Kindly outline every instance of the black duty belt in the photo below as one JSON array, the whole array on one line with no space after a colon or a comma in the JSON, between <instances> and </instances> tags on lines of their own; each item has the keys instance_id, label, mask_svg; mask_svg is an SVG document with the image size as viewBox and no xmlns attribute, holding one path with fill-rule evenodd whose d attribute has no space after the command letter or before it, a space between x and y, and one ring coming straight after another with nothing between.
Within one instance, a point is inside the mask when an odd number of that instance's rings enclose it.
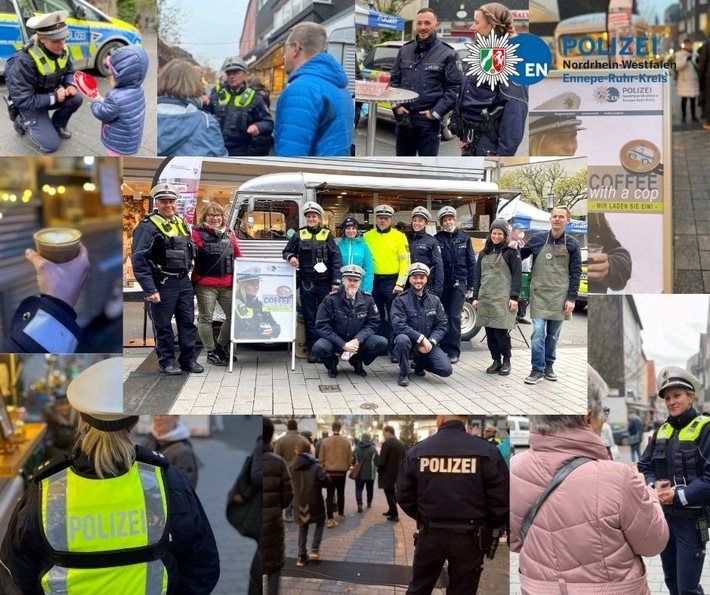
<instances>
[{"instance_id":1,"label":"black duty belt","mask_svg":"<svg viewBox=\"0 0 710 595\"><path fill-rule=\"evenodd\" d=\"M703 509L686 509L670 506L662 505L663 510L666 515L679 517L682 518L696 519L703 515Z\"/></svg>"},{"instance_id":2,"label":"black duty belt","mask_svg":"<svg viewBox=\"0 0 710 595\"><path fill-rule=\"evenodd\" d=\"M185 277L188 273L184 271L177 273L170 272L163 270L158 273L154 273L157 278L170 278L181 279Z\"/></svg>"}]
</instances>

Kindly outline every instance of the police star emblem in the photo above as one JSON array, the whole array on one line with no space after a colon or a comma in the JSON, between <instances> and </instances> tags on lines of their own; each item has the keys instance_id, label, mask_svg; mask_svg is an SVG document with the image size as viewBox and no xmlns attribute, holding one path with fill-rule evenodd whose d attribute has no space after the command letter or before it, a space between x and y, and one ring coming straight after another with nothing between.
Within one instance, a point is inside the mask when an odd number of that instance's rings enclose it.
<instances>
[{"instance_id":1,"label":"police star emblem","mask_svg":"<svg viewBox=\"0 0 710 595\"><path fill-rule=\"evenodd\" d=\"M475 76L477 80L476 86L487 85L493 91L498 83L507 87L510 83L509 77L520 74L516 69L516 65L523 61L522 57L516 55L516 49L520 46L510 42L508 32L499 37L494 30L485 38L477 32L475 41L465 44L470 53L461 60L468 64L465 76Z\"/></svg>"}]
</instances>

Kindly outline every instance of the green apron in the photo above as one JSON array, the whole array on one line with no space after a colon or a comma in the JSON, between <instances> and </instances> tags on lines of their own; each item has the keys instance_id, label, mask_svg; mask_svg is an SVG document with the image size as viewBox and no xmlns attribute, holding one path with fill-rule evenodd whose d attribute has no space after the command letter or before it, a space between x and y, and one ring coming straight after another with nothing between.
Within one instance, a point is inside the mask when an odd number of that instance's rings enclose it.
<instances>
[{"instance_id":1,"label":"green apron","mask_svg":"<svg viewBox=\"0 0 710 595\"><path fill-rule=\"evenodd\" d=\"M555 244L545 244L535 259L533 264L531 282L531 318L535 319L556 320L565 320L564 307L569 288L569 253L566 246L566 237L563 245ZM549 233L546 241L549 241Z\"/></svg>"},{"instance_id":2,"label":"green apron","mask_svg":"<svg viewBox=\"0 0 710 595\"><path fill-rule=\"evenodd\" d=\"M479 300L477 312L476 325L499 329L513 330L516 320L516 310L511 311L508 307L511 292L512 276L507 262L502 259L502 251L495 254L486 254L481 257L481 283L479 293Z\"/></svg>"}]
</instances>

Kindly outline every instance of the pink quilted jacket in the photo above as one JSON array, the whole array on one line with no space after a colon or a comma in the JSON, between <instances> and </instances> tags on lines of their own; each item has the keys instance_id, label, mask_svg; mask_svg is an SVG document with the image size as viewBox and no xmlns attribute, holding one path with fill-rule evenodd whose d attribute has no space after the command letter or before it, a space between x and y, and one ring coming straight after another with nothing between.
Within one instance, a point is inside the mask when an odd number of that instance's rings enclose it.
<instances>
[{"instance_id":1,"label":"pink quilted jacket","mask_svg":"<svg viewBox=\"0 0 710 595\"><path fill-rule=\"evenodd\" d=\"M519 569L522 592L527 595L649 595L642 556L655 556L663 550L669 538L668 528L655 491L645 486L628 465L607 460L608 454L600 438L589 429L570 429L548 436L530 433L530 450L511 458L511 507L510 518L511 550L520 552ZM576 456L586 456L597 460L585 464L573 471L542 505L528 533L522 551L519 534L522 519L558 469Z\"/></svg>"}]
</instances>

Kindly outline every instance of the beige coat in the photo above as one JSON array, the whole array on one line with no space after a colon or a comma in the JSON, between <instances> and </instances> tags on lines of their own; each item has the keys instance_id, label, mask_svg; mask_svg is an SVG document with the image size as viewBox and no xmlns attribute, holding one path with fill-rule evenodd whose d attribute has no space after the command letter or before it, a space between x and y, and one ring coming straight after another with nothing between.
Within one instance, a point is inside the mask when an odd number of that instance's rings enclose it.
<instances>
[{"instance_id":1,"label":"beige coat","mask_svg":"<svg viewBox=\"0 0 710 595\"><path fill-rule=\"evenodd\" d=\"M346 471L350 468L352 459L352 447L350 441L338 434L335 434L322 441L319 452L319 461L326 471L338 471L342 472Z\"/></svg>"},{"instance_id":2,"label":"beige coat","mask_svg":"<svg viewBox=\"0 0 710 595\"><path fill-rule=\"evenodd\" d=\"M699 81L697 72L695 67L691 61L691 54L682 48L676 55L675 59L677 72L677 95L681 97L697 97L699 94Z\"/></svg>"}]
</instances>

